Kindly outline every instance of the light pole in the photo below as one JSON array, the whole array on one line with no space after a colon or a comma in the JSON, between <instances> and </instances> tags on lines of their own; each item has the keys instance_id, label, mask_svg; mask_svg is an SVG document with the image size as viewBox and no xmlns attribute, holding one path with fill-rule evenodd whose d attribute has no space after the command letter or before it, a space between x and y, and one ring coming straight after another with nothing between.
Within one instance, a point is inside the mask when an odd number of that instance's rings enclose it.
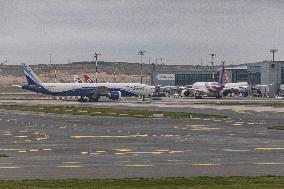
<instances>
[{"instance_id":1,"label":"light pole","mask_svg":"<svg viewBox=\"0 0 284 189\"><path fill-rule=\"evenodd\" d=\"M278 53L278 49L270 49L271 54L272 52L273 58L273 63L275 61L274 56L277 51Z\"/></svg>"},{"instance_id":2,"label":"light pole","mask_svg":"<svg viewBox=\"0 0 284 189\"><path fill-rule=\"evenodd\" d=\"M142 61L142 57L145 53L147 51L143 50L139 50L138 52L138 56L139 54L141 58L140 61L140 78L141 76L140 81L141 85L143 82L143 73L142 66L143 62Z\"/></svg>"},{"instance_id":3,"label":"light pole","mask_svg":"<svg viewBox=\"0 0 284 189\"><path fill-rule=\"evenodd\" d=\"M97 84L97 60L99 55L100 57L101 53L95 53L95 55L93 56L95 59L95 64L96 68L95 75L95 81Z\"/></svg>"},{"instance_id":4,"label":"light pole","mask_svg":"<svg viewBox=\"0 0 284 189\"><path fill-rule=\"evenodd\" d=\"M57 81L57 68L55 64L52 64L52 59L51 55L53 54L49 53L49 63L51 68L53 65L54 69L54 76L55 84Z\"/></svg>"},{"instance_id":5,"label":"light pole","mask_svg":"<svg viewBox=\"0 0 284 189\"><path fill-rule=\"evenodd\" d=\"M212 53L208 55L211 57L211 62L210 62L212 65L212 77L213 81L215 81L214 70L214 57L216 57L216 54L215 53Z\"/></svg>"}]
</instances>

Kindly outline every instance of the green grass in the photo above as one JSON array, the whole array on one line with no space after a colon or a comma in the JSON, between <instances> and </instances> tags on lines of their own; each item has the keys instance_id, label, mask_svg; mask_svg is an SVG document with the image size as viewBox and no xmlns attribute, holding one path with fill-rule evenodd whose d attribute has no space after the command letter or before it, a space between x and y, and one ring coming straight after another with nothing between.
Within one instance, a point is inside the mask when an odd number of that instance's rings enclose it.
<instances>
[{"instance_id":1,"label":"green grass","mask_svg":"<svg viewBox=\"0 0 284 189\"><path fill-rule=\"evenodd\" d=\"M156 116L162 115L163 117L170 118L177 118L175 119L184 118L227 118L227 116L216 115L204 114L191 113L179 112L163 112L155 111L139 110L123 109L101 108L85 107L63 106L30 106L8 105L0 105L0 109L11 110L29 111L40 112L60 114L84 115L97 116L107 116L126 117L149 118L154 118L156 113L158 115Z\"/></svg>"},{"instance_id":2,"label":"green grass","mask_svg":"<svg viewBox=\"0 0 284 189\"><path fill-rule=\"evenodd\" d=\"M284 125L277 125L279 126L273 126L267 128L269 129L282 130L284 130Z\"/></svg>"},{"instance_id":3,"label":"green grass","mask_svg":"<svg viewBox=\"0 0 284 189\"><path fill-rule=\"evenodd\" d=\"M216 102L210 102L202 103L198 102L194 104L202 104L219 105L233 106L240 105L248 105L265 106L280 107L284 107L284 103L282 102L257 102L259 101L253 102L241 102L243 101L235 102L225 102L220 101Z\"/></svg>"},{"instance_id":4,"label":"green grass","mask_svg":"<svg viewBox=\"0 0 284 189\"><path fill-rule=\"evenodd\" d=\"M94 189L115 189L119 188L128 189L191 189L284 189L284 177L268 176L263 176L261 177L203 177L181 178L174 178L152 179L125 179L87 180L45 180L23 181L0 181L0 188L11 189L21 189L25 188L32 189Z\"/></svg>"}]
</instances>

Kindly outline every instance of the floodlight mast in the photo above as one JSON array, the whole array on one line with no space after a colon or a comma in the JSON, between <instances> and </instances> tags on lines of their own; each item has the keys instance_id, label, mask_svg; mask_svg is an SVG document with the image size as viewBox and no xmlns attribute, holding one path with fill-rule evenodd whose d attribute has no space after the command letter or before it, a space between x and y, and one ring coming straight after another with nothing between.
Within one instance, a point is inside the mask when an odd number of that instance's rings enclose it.
<instances>
[{"instance_id":1,"label":"floodlight mast","mask_svg":"<svg viewBox=\"0 0 284 189\"><path fill-rule=\"evenodd\" d=\"M278 52L278 49L270 49L271 54L272 52L273 58L273 63L275 60L275 53Z\"/></svg>"},{"instance_id":2,"label":"floodlight mast","mask_svg":"<svg viewBox=\"0 0 284 189\"><path fill-rule=\"evenodd\" d=\"M95 59L95 64L96 68L94 69L96 69L95 74L95 82L97 83L98 82L97 79L97 69L98 71L97 66L97 62L98 56L103 55L100 53L95 53L95 55L93 56Z\"/></svg>"},{"instance_id":3,"label":"floodlight mast","mask_svg":"<svg viewBox=\"0 0 284 189\"><path fill-rule=\"evenodd\" d=\"M139 50L138 53L139 56L140 54L140 82L142 85L143 81L143 65L142 67L143 63L142 60L142 56L146 54L144 53L147 51L143 50Z\"/></svg>"},{"instance_id":4,"label":"floodlight mast","mask_svg":"<svg viewBox=\"0 0 284 189\"><path fill-rule=\"evenodd\" d=\"M212 66L212 77L213 81L215 81L214 68L214 57L216 57L216 54L215 53L212 53L208 55L211 57L211 62L210 62Z\"/></svg>"}]
</instances>

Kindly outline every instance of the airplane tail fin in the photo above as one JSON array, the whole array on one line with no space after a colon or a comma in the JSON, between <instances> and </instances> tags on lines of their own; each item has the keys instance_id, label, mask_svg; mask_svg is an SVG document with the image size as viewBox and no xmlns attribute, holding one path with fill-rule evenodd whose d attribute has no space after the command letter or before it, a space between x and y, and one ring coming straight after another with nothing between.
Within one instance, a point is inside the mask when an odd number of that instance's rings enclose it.
<instances>
[{"instance_id":1,"label":"airplane tail fin","mask_svg":"<svg viewBox=\"0 0 284 189\"><path fill-rule=\"evenodd\" d=\"M41 85L42 83L40 79L39 78L27 64L23 63L22 66L23 66L23 70L27 80L29 86L30 85Z\"/></svg>"},{"instance_id":2,"label":"airplane tail fin","mask_svg":"<svg viewBox=\"0 0 284 189\"><path fill-rule=\"evenodd\" d=\"M225 64L224 66L223 64L222 69L220 74L219 83L225 85L223 84L229 83L229 81L226 69L225 68Z\"/></svg>"},{"instance_id":3,"label":"airplane tail fin","mask_svg":"<svg viewBox=\"0 0 284 189\"><path fill-rule=\"evenodd\" d=\"M77 83L83 83L79 75L74 75L74 82Z\"/></svg>"},{"instance_id":4,"label":"airplane tail fin","mask_svg":"<svg viewBox=\"0 0 284 189\"><path fill-rule=\"evenodd\" d=\"M94 83L94 81L87 75L83 75L84 79L86 83Z\"/></svg>"}]
</instances>

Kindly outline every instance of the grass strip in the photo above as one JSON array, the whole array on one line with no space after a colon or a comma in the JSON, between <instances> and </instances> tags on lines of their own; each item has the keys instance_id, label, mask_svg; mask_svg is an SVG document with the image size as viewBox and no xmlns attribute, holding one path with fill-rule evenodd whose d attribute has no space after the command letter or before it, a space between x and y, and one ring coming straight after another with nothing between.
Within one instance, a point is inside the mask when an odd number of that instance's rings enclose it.
<instances>
[{"instance_id":1,"label":"grass strip","mask_svg":"<svg viewBox=\"0 0 284 189\"><path fill-rule=\"evenodd\" d=\"M269 129L282 130L284 130L284 125L277 125L279 126L273 126L267 128Z\"/></svg>"},{"instance_id":2,"label":"grass strip","mask_svg":"<svg viewBox=\"0 0 284 189\"><path fill-rule=\"evenodd\" d=\"M205 103L197 102L193 104L200 104L217 105L223 105L230 106L247 105L264 106L280 107L284 107L284 103L282 102L224 102L220 101L222 102L203 102Z\"/></svg>"},{"instance_id":3,"label":"grass strip","mask_svg":"<svg viewBox=\"0 0 284 189\"><path fill-rule=\"evenodd\" d=\"M97 179L93 180L44 180L22 181L0 181L0 188L15 189L25 188L34 189L94 189L98 188L111 189L123 188L128 189L184 189L205 189L209 188L220 189L240 189L244 188L255 189L283 189L284 185L284 177L278 176L261 176L257 177L203 177L181 178L173 178L151 179L107 179L101 180Z\"/></svg>"},{"instance_id":4,"label":"grass strip","mask_svg":"<svg viewBox=\"0 0 284 189\"><path fill-rule=\"evenodd\" d=\"M181 112L168 112L154 111L142 110L122 109L102 108L86 107L64 106L29 106L9 105L0 105L0 109L11 110L29 111L38 112L52 113L59 114L85 115L96 116L105 116L126 117L149 118L159 117L172 118L180 119L181 118L227 118L227 116L216 115L206 114L191 113Z\"/></svg>"}]
</instances>

